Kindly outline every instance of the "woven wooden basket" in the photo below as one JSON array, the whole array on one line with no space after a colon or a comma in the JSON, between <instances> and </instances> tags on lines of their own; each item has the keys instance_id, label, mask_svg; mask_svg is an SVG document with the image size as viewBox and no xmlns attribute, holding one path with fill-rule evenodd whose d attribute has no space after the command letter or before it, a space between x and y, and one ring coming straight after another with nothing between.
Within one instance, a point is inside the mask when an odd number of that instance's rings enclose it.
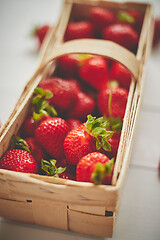
<instances>
[{"instance_id":1,"label":"woven wooden basket","mask_svg":"<svg viewBox=\"0 0 160 240\"><path fill-rule=\"evenodd\" d=\"M27 174L4 170L0 169L0 216L9 219L51 227L66 230L92 235L99 236L111 237L113 233L114 222L127 172L132 144L134 140L134 134L142 97L142 92L147 58L151 48L152 37L153 33L153 22L150 5L143 3L122 3L103 1L81 1L72 0L65 1L59 21L55 29L51 30L46 38L41 51L41 60L38 68L33 76L28 82L8 120L2 128L0 134L0 158L7 149L12 135L17 133L23 122L27 114L34 91L40 81L53 73L55 68L55 59L62 55L70 53L87 53L101 55L121 62L132 74L132 80L129 91L128 99L117 157L112 181L112 185L102 185L96 186L90 183L85 183L34 174ZM134 8L144 13L144 19L136 55L115 43L106 40L88 39L74 40L63 43L63 38L66 27L71 16L78 15L83 17L88 14L90 7L96 5L114 9L117 7L121 9Z\"/></svg>"}]
</instances>

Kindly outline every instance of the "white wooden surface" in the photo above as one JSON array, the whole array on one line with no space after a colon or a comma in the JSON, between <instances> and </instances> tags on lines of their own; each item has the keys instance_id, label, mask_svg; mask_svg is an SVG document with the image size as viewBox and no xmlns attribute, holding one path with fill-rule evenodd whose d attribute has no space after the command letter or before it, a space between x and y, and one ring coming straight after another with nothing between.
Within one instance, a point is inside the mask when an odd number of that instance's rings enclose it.
<instances>
[{"instance_id":1,"label":"white wooden surface","mask_svg":"<svg viewBox=\"0 0 160 240\"><path fill-rule=\"evenodd\" d=\"M148 63L148 67L144 90L142 109L140 116L130 165L124 190L122 196L119 211L116 222L113 240L136 240L134 239L156 240L160 240L160 179L158 173L158 163L160 159L160 89L160 47L152 52ZM36 49L36 42L29 38L29 33L33 26L38 23L44 23L55 24L58 19L61 8L62 0L49 0L43 1L33 0L16 0L12 1L6 0L0 0L0 21L1 25L0 44L0 109L0 120L2 124L6 121L12 110L23 88L37 66L38 62L38 55ZM25 240L32 239L39 240L43 239L52 240L72 240L103 239L47 228L38 226L19 223L0 218L0 239L6 240L11 239L21 239ZM152 0L154 7L154 12L156 15L160 14L160 0Z\"/></svg>"}]
</instances>

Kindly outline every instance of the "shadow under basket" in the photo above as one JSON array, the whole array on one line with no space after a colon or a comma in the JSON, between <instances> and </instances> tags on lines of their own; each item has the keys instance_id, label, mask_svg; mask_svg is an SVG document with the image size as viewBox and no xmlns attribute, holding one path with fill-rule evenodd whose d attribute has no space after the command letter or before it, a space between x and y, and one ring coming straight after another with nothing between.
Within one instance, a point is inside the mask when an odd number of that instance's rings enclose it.
<instances>
[{"instance_id":1,"label":"shadow under basket","mask_svg":"<svg viewBox=\"0 0 160 240\"><path fill-rule=\"evenodd\" d=\"M0 169L0 216L8 219L60 229L96 236L107 237L112 237L115 219L128 168L132 145L134 141L134 135L142 98L144 78L147 60L151 47L153 31L153 22L151 10L151 5L143 3L123 3L103 1L81 1L71 0L64 3L59 21L56 27L49 32L43 44L41 51L41 60L38 68L25 87L15 107L8 120L1 129L0 136L0 158L7 149L12 135L17 133L21 126L26 116L33 96L33 92L41 80L52 74L56 63L56 58L65 54L74 53L87 53L99 55L115 60L123 64L129 70L132 75L132 81L130 87L121 136L112 181L112 185L95 185L91 183L85 183L35 174L29 174L4 170ZM95 5L117 9L115 8L126 9L131 7L143 12L144 16L143 24L136 54L134 54L128 50L113 42L100 39L85 39L68 41L64 43L63 38L69 19L79 13L86 15L90 8Z\"/></svg>"}]
</instances>

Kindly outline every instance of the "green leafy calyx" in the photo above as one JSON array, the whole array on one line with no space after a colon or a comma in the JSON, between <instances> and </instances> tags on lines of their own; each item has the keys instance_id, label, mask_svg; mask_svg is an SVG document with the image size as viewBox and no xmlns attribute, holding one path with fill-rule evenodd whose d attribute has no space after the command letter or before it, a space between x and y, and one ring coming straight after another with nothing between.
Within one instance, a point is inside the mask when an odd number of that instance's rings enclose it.
<instances>
[{"instance_id":1,"label":"green leafy calyx","mask_svg":"<svg viewBox=\"0 0 160 240\"><path fill-rule=\"evenodd\" d=\"M35 95L32 100L32 104L34 105L33 118L35 121L39 121L41 119L45 116L49 116L53 117L57 116L57 113L55 109L49 104L47 100L51 99L53 96L52 92L48 90L44 90L41 88L36 88L34 91Z\"/></svg>"},{"instance_id":2,"label":"green leafy calyx","mask_svg":"<svg viewBox=\"0 0 160 240\"><path fill-rule=\"evenodd\" d=\"M22 149L30 153L31 153L28 145L26 141L18 136L13 136L11 140L11 142L14 146L14 147L18 149Z\"/></svg>"},{"instance_id":3,"label":"green leafy calyx","mask_svg":"<svg viewBox=\"0 0 160 240\"><path fill-rule=\"evenodd\" d=\"M113 169L114 163L114 158L111 159L111 160L104 164L100 163L101 162L96 163L95 168L91 176L92 181L97 185L100 184L102 184L103 181L106 177L111 175Z\"/></svg>"},{"instance_id":4,"label":"green leafy calyx","mask_svg":"<svg viewBox=\"0 0 160 240\"><path fill-rule=\"evenodd\" d=\"M114 133L113 131L107 130L109 126L109 122L103 117L101 117L97 118L90 115L87 116L87 121L85 125L85 126L87 133L94 137L96 140L96 147L98 151L101 147L105 150L108 151L112 150L111 149L111 145L108 142L108 141L112 136Z\"/></svg>"},{"instance_id":5,"label":"green leafy calyx","mask_svg":"<svg viewBox=\"0 0 160 240\"><path fill-rule=\"evenodd\" d=\"M66 170L66 166L65 168L60 167L58 168L56 167L56 163L57 161L53 159L51 160L46 160L42 159L41 163L41 167L47 174L47 175L56 177L58 178L60 174Z\"/></svg>"}]
</instances>

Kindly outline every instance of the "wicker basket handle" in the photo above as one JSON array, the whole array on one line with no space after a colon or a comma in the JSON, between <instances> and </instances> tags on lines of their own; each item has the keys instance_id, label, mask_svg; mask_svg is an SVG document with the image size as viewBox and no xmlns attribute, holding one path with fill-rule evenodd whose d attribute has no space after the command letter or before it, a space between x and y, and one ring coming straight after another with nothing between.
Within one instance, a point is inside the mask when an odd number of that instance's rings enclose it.
<instances>
[{"instance_id":1,"label":"wicker basket handle","mask_svg":"<svg viewBox=\"0 0 160 240\"><path fill-rule=\"evenodd\" d=\"M43 67L47 65L48 63L53 61L54 59L66 54L75 53L85 53L99 55L115 60L121 63L129 70L132 75L136 80L138 79L139 67L139 62L134 54L125 48L111 41L104 40L90 39L79 39L81 40L76 40L68 41L60 45L56 48L54 48L53 52L52 52L44 64Z\"/></svg>"}]
</instances>

